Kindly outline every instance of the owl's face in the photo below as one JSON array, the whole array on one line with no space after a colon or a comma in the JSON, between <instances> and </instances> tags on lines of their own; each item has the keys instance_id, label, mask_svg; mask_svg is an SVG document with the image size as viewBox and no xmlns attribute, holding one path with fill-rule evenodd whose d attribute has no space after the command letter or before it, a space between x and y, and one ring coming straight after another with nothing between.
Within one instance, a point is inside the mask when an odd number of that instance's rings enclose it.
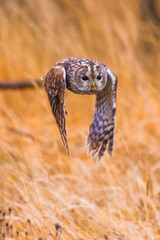
<instances>
[{"instance_id":1,"label":"owl's face","mask_svg":"<svg viewBox=\"0 0 160 240\"><path fill-rule=\"evenodd\" d=\"M77 86L80 91L84 92L88 92L88 91L92 93L92 92L95 93L100 91L103 90L106 85L107 81L107 72L105 66L98 64L89 65L87 64L80 67L79 67L75 73L75 81Z\"/></svg>"}]
</instances>

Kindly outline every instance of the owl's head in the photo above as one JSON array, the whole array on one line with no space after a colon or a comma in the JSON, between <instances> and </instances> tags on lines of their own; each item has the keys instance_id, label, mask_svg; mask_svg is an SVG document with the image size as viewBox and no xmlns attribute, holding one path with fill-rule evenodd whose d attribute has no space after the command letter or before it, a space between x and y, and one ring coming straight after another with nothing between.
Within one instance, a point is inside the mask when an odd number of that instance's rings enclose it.
<instances>
[{"instance_id":1,"label":"owl's head","mask_svg":"<svg viewBox=\"0 0 160 240\"><path fill-rule=\"evenodd\" d=\"M102 91L106 85L107 81L107 70L105 66L96 62L96 63L91 62L93 63L89 64L84 64L78 68L77 69L75 73L75 81L77 86L80 91L87 92L89 91L91 94L93 91L93 94L97 92Z\"/></svg>"}]
</instances>

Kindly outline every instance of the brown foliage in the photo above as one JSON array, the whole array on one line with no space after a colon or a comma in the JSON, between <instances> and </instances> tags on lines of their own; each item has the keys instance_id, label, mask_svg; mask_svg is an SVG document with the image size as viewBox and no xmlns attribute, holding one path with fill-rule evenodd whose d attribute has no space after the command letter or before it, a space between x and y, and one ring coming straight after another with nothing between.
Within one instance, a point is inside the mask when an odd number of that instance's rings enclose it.
<instances>
[{"instance_id":1,"label":"brown foliage","mask_svg":"<svg viewBox=\"0 0 160 240\"><path fill-rule=\"evenodd\" d=\"M147 1L144 10L143 1L137 0L114 1L108 0L95 1L91 0L60 0L56 1L46 0L20 1L5 0L0 2L0 79L7 81L26 79L36 79L45 74L52 65L59 60L67 56L85 57L97 60L107 65L117 74L119 81L117 100L118 98L117 122L115 148L112 160L106 155L103 161L99 164L86 157L85 141L87 136L88 128L93 113L94 97L84 96L78 96L68 92L66 98L66 108L68 112L67 127L72 158L68 159L63 146L54 120L51 112L46 94L43 89L0 92L0 176L0 206L4 209L11 205L14 209L15 224L25 233L24 221L31 218L33 234L36 240L39 236L49 239L56 237L62 239L159 239L159 233L160 171L159 154L160 130L160 97L159 93L160 87L159 77L160 73L160 54L159 1ZM54 226L57 223L64 228L62 233L55 233Z\"/></svg>"}]
</instances>

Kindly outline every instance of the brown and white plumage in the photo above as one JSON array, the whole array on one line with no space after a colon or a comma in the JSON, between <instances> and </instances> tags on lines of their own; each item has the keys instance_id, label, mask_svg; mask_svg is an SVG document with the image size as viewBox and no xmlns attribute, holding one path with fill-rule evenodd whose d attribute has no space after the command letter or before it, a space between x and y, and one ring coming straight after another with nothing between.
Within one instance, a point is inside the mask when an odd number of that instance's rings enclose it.
<instances>
[{"instance_id":1,"label":"brown and white plumage","mask_svg":"<svg viewBox=\"0 0 160 240\"><path fill-rule=\"evenodd\" d=\"M114 141L115 116L116 110L116 94L117 80L115 76L107 66L96 61L85 59L72 57L68 57L60 61L54 66L50 69L48 73L43 77L45 89L48 95L51 107L61 134L62 139L67 150L69 155L69 150L67 142L66 130L65 123L65 92L66 88L71 91L78 94L96 95L94 115L89 129L89 133L87 141L88 150L88 154L92 154L92 158L98 153L98 160L101 160L107 148L110 156L112 154Z\"/></svg>"}]
</instances>

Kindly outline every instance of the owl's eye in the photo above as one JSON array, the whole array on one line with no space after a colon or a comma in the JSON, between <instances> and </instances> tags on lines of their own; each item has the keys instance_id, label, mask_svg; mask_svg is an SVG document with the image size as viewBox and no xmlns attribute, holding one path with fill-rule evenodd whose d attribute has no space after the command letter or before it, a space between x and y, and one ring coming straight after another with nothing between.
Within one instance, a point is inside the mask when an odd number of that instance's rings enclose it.
<instances>
[{"instance_id":1,"label":"owl's eye","mask_svg":"<svg viewBox=\"0 0 160 240\"><path fill-rule=\"evenodd\" d=\"M82 78L84 81L88 80L88 77L87 76L83 76Z\"/></svg>"},{"instance_id":2,"label":"owl's eye","mask_svg":"<svg viewBox=\"0 0 160 240\"><path fill-rule=\"evenodd\" d=\"M97 78L99 81L101 79L101 75L98 75Z\"/></svg>"}]
</instances>

